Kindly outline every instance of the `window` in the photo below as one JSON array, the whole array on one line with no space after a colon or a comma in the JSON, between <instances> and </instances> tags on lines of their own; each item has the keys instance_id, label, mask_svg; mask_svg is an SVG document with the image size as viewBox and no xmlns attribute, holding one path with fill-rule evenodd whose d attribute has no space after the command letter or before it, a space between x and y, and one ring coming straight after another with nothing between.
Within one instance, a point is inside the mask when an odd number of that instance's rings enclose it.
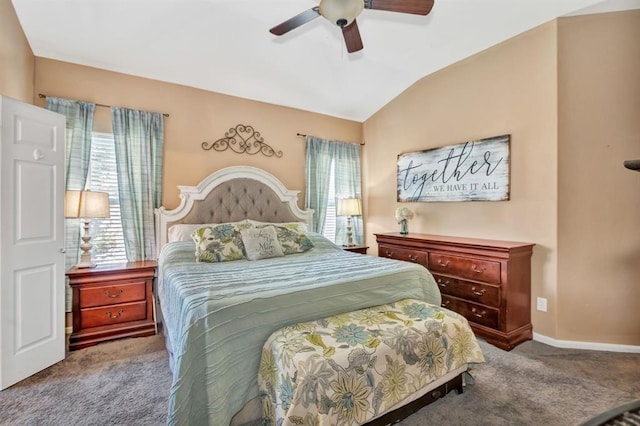
<instances>
[{"instance_id":1,"label":"window","mask_svg":"<svg viewBox=\"0 0 640 426\"><path fill-rule=\"evenodd\" d=\"M326 213L323 231L323 236L335 243L336 241L336 233L337 211L335 188L335 162L332 160L330 169L329 188Z\"/></svg>"},{"instance_id":2,"label":"window","mask_svg":"<svg viewBox=\"0 0 640 426\"><path fill-rule=\"evenodd\" d=\"M109 196L110 208L110 218L100 219L92 219L90 233L93 247L91 252L93 261L99 264L105 264L127 262L125 249L120 210L114 139L112 134L98 133L93 132L92 136L90 161L87 188L96 191L107 192Z\"/></svg>"}]
</instances>

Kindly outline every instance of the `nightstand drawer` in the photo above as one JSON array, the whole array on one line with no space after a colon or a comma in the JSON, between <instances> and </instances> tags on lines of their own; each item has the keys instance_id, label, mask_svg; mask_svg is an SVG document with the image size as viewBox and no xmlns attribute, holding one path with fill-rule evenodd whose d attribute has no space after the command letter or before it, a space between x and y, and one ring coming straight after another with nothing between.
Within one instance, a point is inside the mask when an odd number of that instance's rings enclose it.
<instances>
[{"instance_id":1,"label":"nightstand drawer","mask_svg":"<svg viewBox=\"0 0 640 426\"><path fill-rule=\"evenodd\" d=\"M105 307L92 308L82 309L80 313L80 320L83 329L88 328L121 323L139 320L145 320L147 316L147 304L145 300L138 302L113 305Z\"/></svg>"},{"instance_id":2,"label":"nightstand drawer","mask_svg":"<svg viewBox=\"0 0 640 426\"><path fill-rule=\"evenodd\" d=\"M500 284L500 263L491 261L453 256L446 255L435 253L429 253L428 262L428 269L432 272L438 272L489 283Z\"/></svg>"},{"instance_id":3,"label":"nightstand drawer","mask_svg":"<svg viewBox=\"0 0 640 426\"><path fill-rule=\"evenodd\" d=\"M441 293L459 297L465 299L493 307L500 308L500 288L496 286L471 282L437 274L433 274Z\"/></svg>"},{"instance_id":4,"label":"nightstand drawer","mask_svg":"<svg viewBox=\"0 0 640 426\"><path fill-rule=\"evenodd\" d=\"M464 316L468 321L492 328L498 328L499 324L499 310L466 301L453 297L442 294L442 307L452 310Z\"/></svg>"},{"instance_id":5,"label":"nightstand drawer","mask_svg":"<svg viewBox=\"0 0 640 426\"><path fill-rule=\"evenodd\" d=\"M121 284L116 283L104 286L79 288L80 308L85 308L108 305L139 301L144 301L146 297L146 282L143 280L135 282L129 282Z\"/></svg>"},{"instance_id":6,"label":"nightstand drawer","mask_svg":"<svg viewBox=\"0 0 640 426\"><path fill-rule=\"evenodd\" d=\"M408 249L403 249L391 246L381 245L379 247L379 256L384 257L416 263L426 266L427 264L427 252L416 251Z\"/></svg>"}]
</instances>

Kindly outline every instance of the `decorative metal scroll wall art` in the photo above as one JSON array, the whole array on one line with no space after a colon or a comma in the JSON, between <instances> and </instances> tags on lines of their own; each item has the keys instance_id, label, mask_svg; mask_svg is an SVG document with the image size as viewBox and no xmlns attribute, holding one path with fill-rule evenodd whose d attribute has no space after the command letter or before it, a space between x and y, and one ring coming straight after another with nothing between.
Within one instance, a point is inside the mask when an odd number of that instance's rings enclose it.
<instances>
[{"instance_id":1,"label":"decorative metal scroll wall art","mask_svg":"<svg viewBox=\"0 0 640 426\"><path fill-rule=\"evenodd\" d=\"M201 146L205 150L215 150L221 152L230 149L235 152L241 154L245 153L250 155L254 155L260 153L268 157L275 157L279 158L283 156L283 152L274 150L271 146L265 143L259 132L255 131L253 127L248 125L239 124L225 132L225 137L212 142L203 142Z\"/></svg>"}]
</instances>

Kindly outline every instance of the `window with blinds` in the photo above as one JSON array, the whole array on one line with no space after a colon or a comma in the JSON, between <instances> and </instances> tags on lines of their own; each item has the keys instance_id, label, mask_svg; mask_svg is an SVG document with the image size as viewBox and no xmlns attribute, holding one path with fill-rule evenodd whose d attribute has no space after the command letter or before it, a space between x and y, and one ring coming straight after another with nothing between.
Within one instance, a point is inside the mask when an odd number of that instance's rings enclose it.
<instances>
[{"instance_id":1,"label":"window with blinds","mask_svg":"<svg viewBox=\"0 0 640 426\"><path fill-rule=\"evenodd\" d=\"M98 133L92 133L91 152L87 187L93 191L107 192L109 196L110 208L110 218L100 219L92 219L90 233L92 246L92 259L98 264L105 264L127 262L125 249L120 210L114 139L112 134Z\"/></svg>"},{"instance_id":2,"label":"window with blinds","mask_svg":"<svg viewBox=\"0 0 640 426\"><path fill-rule=\"evenodd\" d=\"M328 196L327 207L324 226L323 233L324 237L335 243L336 239L336 230L337 210L335 188L335 171L334 162L332 161L330 169L329 191Z\"/></svg>"}]
</instances>

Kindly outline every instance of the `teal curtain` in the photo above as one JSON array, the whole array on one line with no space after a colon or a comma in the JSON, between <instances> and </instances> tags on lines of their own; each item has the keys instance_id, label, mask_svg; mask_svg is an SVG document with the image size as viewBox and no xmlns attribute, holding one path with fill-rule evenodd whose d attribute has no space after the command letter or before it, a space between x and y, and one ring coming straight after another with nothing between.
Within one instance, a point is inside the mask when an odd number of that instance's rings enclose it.
<instances>
[{"instance_id":1,"label":"teal curtain","mask_svg":"<svg viewBox=\"0 0 640 426\"><path fill-rule=\"evenodd\" d=\"M326 216L333 151L331 142L327 141L314 136L306 136L306 186L305 191L306 197L305 208L314 210L312 231L322 234L324 230L324 225Z\"/></svg>"},{"instance_id":2,"label":"teal curtain","mask_svg":"<svg viewBox=\"0 0 640 426\"><path fill-rule=\"evenodd\" d=\"M120 199L121 214L126 252L129 261L156 259L156 248L154 228L154 210L162 204L162 181L164 130L163 114L116 107L112 107L112 117Z\"/></svg>"},{"instance_id":3,"label":"teal curtain","mask_svg":"<svg viewBox=\"0 0 640 426\"><path fill-rule=\"evenodd\" d=\"M306 136L306 200L305 207L314 210L313 232L323 233L326 219L330 180L332 170L334 175L335 202L342 198L361 198L361 184L360 145L352 143L325 140L314 136ZM341 216L336 216L336 244L342 245L347 243L346 227L348 218ZM361 244L363 240L363 224L361 215L352 218L353 237L356 244Z\"/></svg>"},{"instance_id":4,"label":"teal curtain","mask_svg":"<svg viewBox=\"0 0 640 426\"><path fill-rule=\"evenodd\" d=\"M47 97L47 109L61 114L66 117L65 137L65 190L81 190L85 189L88 175L95 104L52 97ZM79 263L80 251L81 224L79 219L66 219L65 228L65 264L66 270ZM71 310L70 294L67 290L67 311Z\"/></svg>"}]
</instances>

